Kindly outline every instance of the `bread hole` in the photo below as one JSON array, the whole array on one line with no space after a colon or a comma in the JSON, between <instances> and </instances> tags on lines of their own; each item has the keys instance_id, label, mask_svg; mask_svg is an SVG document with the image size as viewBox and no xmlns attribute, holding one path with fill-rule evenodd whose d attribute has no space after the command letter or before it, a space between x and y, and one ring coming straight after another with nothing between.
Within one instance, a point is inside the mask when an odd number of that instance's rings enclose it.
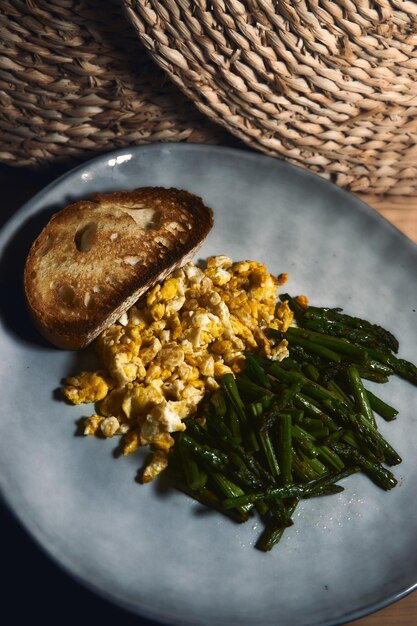
<instances>
[{"instance_id":1,"label":"bread hole","mask_svg":"<svg viewBox=\"0 0 417 626\"><path fill-rule=\"evenodd\" d=\"M61 300L64 305L70 306L74 304L75 298L75 292L72 286L68 285L63 285L59 288L58 293L59 299Z\"/></svg>"},{"instance_id":2,"label":"bread hole","mask_svg":"<svg viewBox=\"0 0 417 626\"><path fill-rule=\"evenodd\" d=\"M137 206L127 207L121 206L120 209L131 216L136 223L139 227L144 230L157 230L160 228L162 217L162 212L154 209L155 208L147 208L142 205L135 205Z\"/></svg>"},{"instance_id":3,"label":"bread hole","mask_svg":"<svg viewBox=\"0 0 417 626\"><path fill-rule=\"evenodd\" d=\"M33 279L37 276L35 275L37 275L35 270L32 270L30 274L30 278Z\"/></svg>"},{"instance_id":4,"label":"bread hole","mask_svg":"<svg viewBox=\"0 0 417 626\"><path fill-rule=\"evenodd\" d=\"M44 256L52 249L53 245L53 238L49 235L47 235L43 244L40 249L40 255Z\"/></svg>"},{"instance_id":5,"label":"bread hole","mask_svg":"<svg viewBox=\"0 0 417 626\"><path fill-rule=\"evenodd\" d=\"M127 256L123 258L124 263L129 265L134 266L141 260L141 257L137 256Z\"/></svg>"},{"instance_id":6,"label":"bread hole","mask_svg":"<svg viewBox=\"0 0 417 626\"><path fill-rule=\"evenodd\" d=\"M169 247L169 242L166 238L159 236L160 237L155 237L155 242L165 247Z\"/></svg>"},{"instance_id":7,"label":"bread hole","mask_svg":"<svg viewBox=\"0 0 417 626\"><path fill-rule=\"evenodd\" d=\"M98 228L96 223L90 223L82 225L78 228L75 234L74 238L74 242L78 251L81 252L86 252L90 251L93 245Z\"/></svg>"},{"instance_id":8,"label":"bread hole","mask_svg":"<svg viewBox=\"0 0 417 626\"><path fill-rule=\"evenodd\" d=\"M170 232L175 234L177 232L184 232L185 230L183 226L177 222L174 221L169 223L166 226L166 230Z\"/></svg>"},{"instance_id":9,"label":"bread hole","mask_svg":"<svg viewBox=\"0 0 417 626\"><path fill-rule=\"evenodd\" d=\"M88 309L92 309L94 306L94 297L90 292L86 292L84 298L84 306Z\"/></svg>"}]
</instances>

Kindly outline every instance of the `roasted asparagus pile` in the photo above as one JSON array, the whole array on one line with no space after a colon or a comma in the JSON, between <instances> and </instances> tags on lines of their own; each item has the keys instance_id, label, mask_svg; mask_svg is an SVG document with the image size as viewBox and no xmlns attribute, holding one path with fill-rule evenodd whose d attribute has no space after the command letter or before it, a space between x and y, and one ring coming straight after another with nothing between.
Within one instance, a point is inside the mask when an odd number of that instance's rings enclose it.
<instances>
[{"instance_id":1,"label":"roasted asparagus pile","mask_svg":"<svg viewBox=\"0 0 417 626\"><path fill-rule=\"evenodd\" d=\"M270 337L278 342L287 339L290 356L279 363L251 353L246 355L246 368L235 377L230 374L223 376L220 388L206 397L196 418L187 421L186 432L177 433L170 464L179 487L200 502L216 509L238 521L244 522L256 510L266 524L255 547L267 552L279 541L285 529L293 524L292 516L300 499L336 494L344 489L339 483L351 474L361 471L383 490L390 490L398 483L389 468L401 462L400 456L378 430L376 415L388 421L395 419L397 411L365 387L364 380L385 384L391 375L397 375L417 385L417 366L397 357L398 341L390 332L377 325L334 309L307 306L303 300L284 294L280 298L288 302L294 313L296 323L284 334L270 328Z\"/></svg>"}]
</instances>

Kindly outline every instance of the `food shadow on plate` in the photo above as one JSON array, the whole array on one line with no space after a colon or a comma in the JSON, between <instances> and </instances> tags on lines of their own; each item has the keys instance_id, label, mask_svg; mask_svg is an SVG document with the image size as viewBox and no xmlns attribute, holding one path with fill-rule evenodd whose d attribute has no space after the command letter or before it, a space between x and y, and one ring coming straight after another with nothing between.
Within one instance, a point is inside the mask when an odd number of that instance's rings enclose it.
<instances>
[{"instance_id":1,"label":"food shadow on plate","mask_svg":"<svg viewBox=\"0 0 417 626\"><path fill-rule=\"evenodd\" d=\"M3 295L1 302L0 315L7 329L23 342L31 344L41 349L50 349L51 345L39 334L35 328L28 312L25 300L23 286L23 275L26 259L30 248L34 240L52 216L57 210L56 205L46 208L24 222L14 234L3 250L0 259L0 288Z\"/></svg>"},{"instance_id":2,"label":"food shadow on plate","mask_svg":"<svg viewBox=\"0 0 417 626\"><path fill-rule=\"evenodd\" d=\"M219 511L233 523L240 524L240 520L234 518L233 514L228 515L228 512L222 511L211 502L210 505L206 505L196 499L192 496L190 491L185 484L183 485L176 479L174 471L169 467L152 480L153 492L157 498L165 499L176 496L178 493L187 501L192 504L192 508L191 513L196 517L218 517ZM137 481L140 482L140 471L138 474Z\"/></svg>"},{"instance_id":3,"label":"food shadow on plate","mask_svg":"<svg viewBox=\"0 0 417 626\"><path fill-rule=\"evenodd\" d=\"M8 330L23 342L34 345L40 349L51 349L51 344L44 339L35 328L26 307L23 288L23 275L26 259L32 244L54 214L69 204L79 201L85 195L80 191L68 194L58 202L44 207L34 215L25 220L13 234L2 251L0 259L0 283L1 293L8 296L1 299L0 316Z\"/></svg>"},{"instance_id":4,"label":"food shadow on plate","mask_svg":"<svg viewBox=\"0 0 417 626\"><path fill-rule=\"evenodd\" d=\"M52 392L52 397L53 401L65 404L73 409L74 413L74 417L73 421L74 427L73 433L74 437L85 437L85 422L86 418L97 412L100 413L98 406L93 403L75 405L65 398L62 392L63 387L67 378L72 376L76 376L85 371L91 371L95 372L103 369L99 359L95 351L93 342L85 348L81 350L67 351L68 361L59 384ZM152 454L149 446L143 446L127 457L131 463L136 468L128 479L142 484L142 473L150 459ZM119 436L115 436L111 438L113 444L112 455L116 459L124 456L123 451L123 439ZM94 437L105 440L108 439L98 430Z\"/></svg>"},{"instance_id":5,"label":"food shadow on plate","mask_svg":"<svg viewBox=\"0 0 417 626\"><path fill-rule=\"evenodd\" d=\"M62 390L67 378L72 376L76 376L85 371L96 371L102 369L98 358L94 349L94 344L90 344L85 348L81 350L67 351L68 357L68 364L60 381L60 385L52 391L52 399L57 402L63 403L73 408L74 410L79 409L74 418L74 436L80 437L84 437L84 425L85 419L95 411L94 404L86 404L75 405L64 397ZM88 406L88 409L82 408Z\"/></svg>"}]
</instances>

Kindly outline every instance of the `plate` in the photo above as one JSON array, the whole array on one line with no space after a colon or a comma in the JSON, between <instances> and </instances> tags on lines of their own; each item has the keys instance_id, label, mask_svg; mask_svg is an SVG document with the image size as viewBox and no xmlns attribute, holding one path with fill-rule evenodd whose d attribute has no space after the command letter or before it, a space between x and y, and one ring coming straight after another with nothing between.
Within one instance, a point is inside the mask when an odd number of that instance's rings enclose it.
<instances>
[{"instance_id":1,"label":"plate","mask_svg":"<svg viewBox=\"0 0 417 626\"><path fill-rule=\"evenodd\" d=\"M83 407L68 407L56 394L61 378L85 365L86 354L55 350L40 339L27 318L21 294L21 272L28 247L52 212L91 193L153 185L181 187L199 195L214 209L215 225L198 256L224 253L235 259L255 259L266 263L271 273L289 273L288 292L307 294L316 305L337 306L391 328L400 340L400 356L416 360L417 330L417 247L377 213L345 191L302 169L250 152L208 146L161 144L114 152L92 160L58 179L21 208L3 229L0 240L2 293L7 295L2 304L0 336L2 416L0 423L0 488L4 500L37 543L68 573L104 598L132 612L171 626L327 626L344 623L379 609L414 589L417 581L417 515L417 458L414 450L417 390L406 382L394 379L378 388L378 393L401 411L396 422L381 424L381 429L404 459L394 471L400 485L387 494L361 475L350 476L344 492L334 497L304 501L295 515L295 522L272 553L264 554L253 548L259 532L256 522L240 525L201 509L183 494L162 488L158 481L142 487L135 478L142 460L136 455L115 459L115 441L76 437L78 419L89 412Z\"/></svg>"}]
</instances>

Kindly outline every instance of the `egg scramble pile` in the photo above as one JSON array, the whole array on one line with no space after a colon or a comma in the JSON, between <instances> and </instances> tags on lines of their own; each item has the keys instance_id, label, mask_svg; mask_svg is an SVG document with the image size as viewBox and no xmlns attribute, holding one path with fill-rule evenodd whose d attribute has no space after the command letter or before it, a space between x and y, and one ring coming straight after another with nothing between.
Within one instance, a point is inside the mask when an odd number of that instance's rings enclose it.
<instances>
[{"instance_id":1,"label":"egg scramble pile","mask_svg":"<svg viewBox=\"0 0 417 626\"><path fill-rule=\"evenodd\" d=\"M88 435L98 434L105 437L122 435L121 450L127 455L143 445L150 445L153 453L142 477L143 482L149 482L168 465L168 451L174 442L170 433L185 430L184 419L194 415L205 393L219 388L218 380L226 373L238 373L244 366L244 351L257 352L273 360L281 360L289 354L285 339L275 347L264 332L268 326L285 332L292 322L293 314L286 302L277 304L277 287L288 279L286 273L274 278L264 265L253 261L232 262L227 256L215 256L208 259L204 270L191 263L175 271L164 281L156 285L113 325L103 332L94 343L104 370L84 372L66 379L63 394L72 404L95 403L97 413L86 418L84 433Z\"/></svg>"}]
</instances>

